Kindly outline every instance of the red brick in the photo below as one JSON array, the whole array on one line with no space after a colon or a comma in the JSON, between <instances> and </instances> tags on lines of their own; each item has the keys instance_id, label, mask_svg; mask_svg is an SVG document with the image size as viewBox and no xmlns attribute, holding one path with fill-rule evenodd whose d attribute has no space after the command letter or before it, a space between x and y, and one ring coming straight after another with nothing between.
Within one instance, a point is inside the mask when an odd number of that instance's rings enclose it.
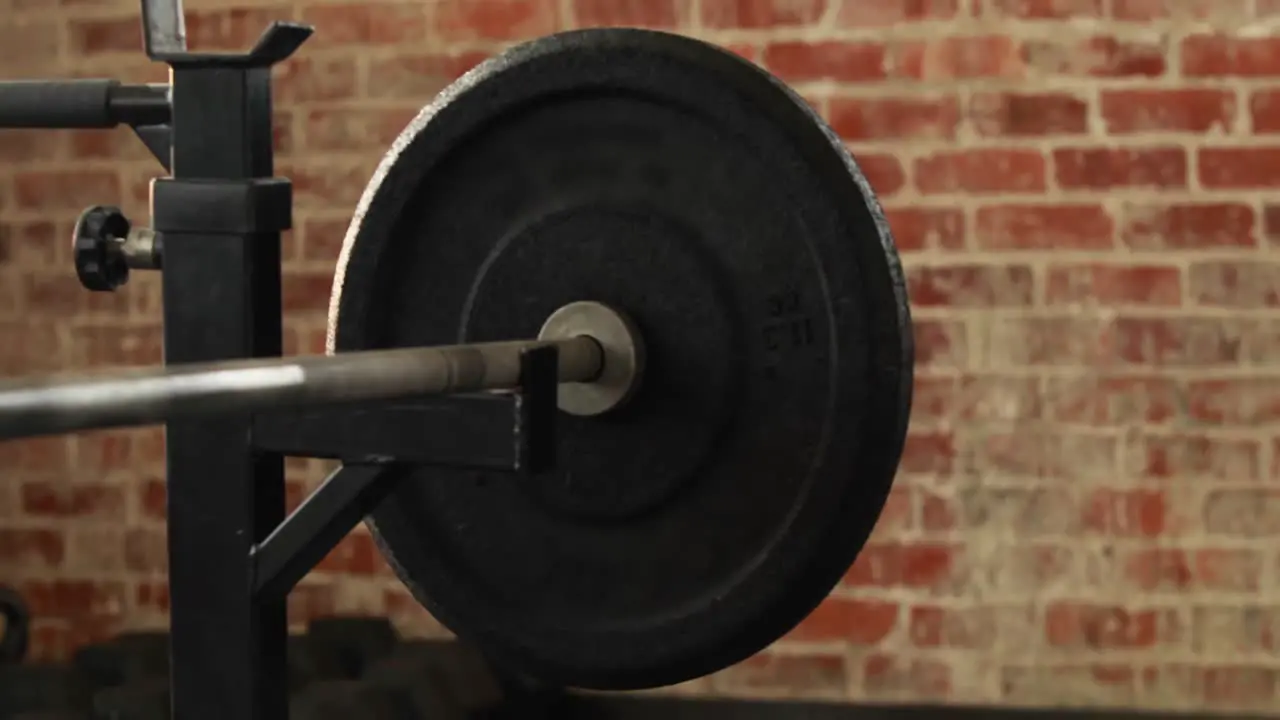
<instances>
[{"instance_id":1,"label":"red brick","mask_svg":"<svg viewBox=\"0 0 1280 720\"><path fill-rule=\"evenodd\" d=\"M350 222L348 218L313 218L305 220L302 224L302 259L331 263L336 262Z\"/></svg>"},{"instance_id":2,"label":"red brick","mask_svg":"<svg viewBox=\"0 0 1280 720\"><path fill-rule=\"evenodd\" d=\"M1218 261L1197 263L1191 267L1189 277L1191 298L1199 305L1248 309L1257 308L1280 307L1280 265L1255 261Z\"/></svg>"},{"instance_id":3,"label":"red brick","mask_svg":"<svg viewBox=\"0 0 1280 720\"><path fill-rule=\"evenodd\" d=\"M874 529L876 534L891 535L913 527L914 495L911 489L901 486L896 486L891 489L884 506L882 507Z\"/></svg>"},{"instance_id":4,"label":"red brick","mask_svg":"<svg viewBox=\"0 0 1280 720\"><path fill-rule=\"evenodd\" d=\"M915 431L909 434L906 441L900 468L902 473L949 475L953 470L957 452L954 438L950 433L938 432Z\"/></svg>"},{"instance_id":5,"label":"red brick","mask_svg":"<svg viewBox=\"0 0 1280 720\"><path fill-rule=\"evenodd\" d=\"M1140 476L1161 479L1175 478L1212 479L1235 481L1259 480L1262 476L1260 443L1254 439L1227 439L1199 435L1179 434L1175 435L1154 435L1141 438L1138 448L1143 462L1139 471ZM1194 381L1188 392L1188 414L1195 420L1209 421L1232 396L1227 394L1232 389L1226 386L1216 386L1224 395L1213 399L1204 398L1205 389L1215 387ZM1277 407L1259 412L1263 417L1276 411ZM1263 400L1263 404L1275 404L1275 397ZM1240 384L1245 387L1258 388L1258 383ZM1234 397L1239 398L1241 388L1237 386Z\"/></svg>"},{"instance_id":6,"label":"red brick","mask_svg":"<svg viewBox=\"0 0 1280 720\"><path fill-rule=\"evenodd\" d=\"M1140 548L1126 551L1122 559L1127 584L1144 591L1184 591L1188 590L1257 591L1262 570L1262 554L1256 550L1228 549Z\"/></svg>"},{"instance_id":7,"label":"red brick","mask_svg":"<svg viewBox=\"0 0 1280 720\"><path fill-rule=\"evenodd\" d=\"M353 208L357 202L367 181L369 172L363 162L353 161L324 165L308 163L289 164L281 163L277 173L291 179L296 207L303 208L315 207L328 211L340 207Z\"/></svg>"},{"instance_id":8,"label":"red brick","mask_svg":"<svg viewBox=\"0 0 1280 720\"><path fill-rule=\"evenodd\" d=\"M69 317L84 307L86 303L85 290L76 278L63 273L56 275L30 274L22 278L21 291L26 300L27 305L35 315Z\"/></svg>"},{"instance_id":9,"label":"red brick","mask_svg":"<svg viewBox=\"0 0 1280 720\"><path fill-rule=\"evenodd\" d=\"M884 640L898 625L899 607L893 603L877 601L862 601L831 597L826 600L786 636L788 640L803 641L817 641L840 640L859 645L874 645Z\"/></svg>"},{"instance_id":10,"label":"red brick","mask_svg":"<svg viewBox=\"0 0 1280 720\"><path fill-rule=\"evenodd\" d=\"M21 343L0 343L0 372L16 375L62 369L69 365L65 345L54 327L47 323L33 327L28 319L17 323L0 321L0 337L21 337L25 340ZM27 441L11 445L20 448L25 444L39 441ZM6 450L0 446L0 456L6 455Z\"/></svg>"},{"instance_id":11,"label":"red brick","mask_svg":"<svg viewBox=\"0 0 1280 720\"><path fill-rule=\"evenodd\" d=\"M830 0L702 0L701 22L705 27L716 29L760 29L809 25L820 19L826 11Z\"/></svg>"},{"instance_id":12,"label":"red brick","mask_svg":"<svg viewBox=\"0 0 1280 720\"><path fill-rule=\"evenodd\" d=\"M1219 319L1202 318L1120 317L1113 322L1111 329L1114 359L1135 365L1178 366L1202 366L1237 363L1241 360L1243 343L1240 330Z\"/></svg>"},{"instance_id":13,"label":"red brick","mask_svg":"<svg viewBox=\"0 0 1280 720\"><path fill-rule=\"evenodd\" d=\"M1212 89L1186 88L1182 89L1140 89L1103 91L1101 95L1101 113L1108 133L1117 135L1157 132L1186 132L1191 133L1228 132L1232 129L1237 110L1234 92Z\"/></svg>"},{"instance_id":14,"label":"red brick","mask_svg":"<svg viewBox=\"0 0 1280 720\"><path fill-rule=\"evenodd\" d=\"M977 212L974 235L977 247L989 250L1102 250L1114 247L1114 224L1106 209L1099 205L1060 204L1056 205L1000 205L981 207Z\"/></svg>"},{"instance_id":15,"label":"red brick","mask_svg":"<svg viewBox=\"0 0 1280 720\"><path fill-rule=\"evenodd\" d=\"M1045 428L1003 432L992 429L970 443L965 464L981 468L986 472L1018 478L1059 479L1088 479L1106 472L1108 477L1115 472L1120 445L1114 435L1089 432L1069 432L1066 428ZM1027 522L1025 532L1043 533L1048 525L1060 525L1063 530L1074 529L1075 522L1065 522L1064 513L1075 506L1075 498L1061 491L1048 489L1020 495L1004 493L1004 497L1021 497L1027 518L1035 518L1035 523ZM1007 504L1017 504L1017 500L1010 499Z\"/></svg>"},{"instance_id":16,"label":"red brick","mask_svg":"<svg viewBox=\"0 0 1280 720\"><path fill-rule=\"evenodd\" d=\"M876 652L862 660L863 691L873 697L880 695L892 697L946 698L952 690L951 667L944 662L934 659L907 659Z\"/></svg>"},{"instance_id":17,"label":"red brick","mask_svg":"<svg viewBox=\"0 0 1280 720\"><path fill-rule=\"evenodd\" d=\"M1248 707L1259 708L1270 705L1275 701L1277 684L1280 680L1280 673L1268 668L1242 664L1226 666L1217 664L1207 666L1185 663L1152 665L1143 669L1143 682L1162 696L1193 707L1233 711ZM1237 611L1244 614L1244 608Z\"/></svg>"},{"instance_id":18,"label":"red brick","mask_svg":"<svg viewBox=\"0 0 1280 720\"><path fill-rule=\"evenodd\" d=\"M443 39L453 42L480 40L518 40L549 34L556 31L560 22L557 10L558 4L539 0L438 0L429 7L434 31Z\"/></svg>"},{"instance_id":19,"label":"red brick","mask_svg":"<svg viewBox=\"0 0 1280 720\"><path fill-rule=\"evenodd\" d=\"M1018 137L1070 134L1080 134L1088 131L1088 102L1070 94L1058 93L978 93L971 99L970 116L975 128L980 135Z\"/></svg>"},{"instance_id":20,"label":"red brick","mask_svg":"<svg viewBox=\"0 0 1280 720\"><path fill-rule=\"evenodd\" d=\"M1280 132L1280 90L1257 90L1249 97L1249 108L1252 128L1252 132L1256 134L1268 134Z\"/></svg>"},{"instance_id":21,"label":"red brick","mask_svg":"<svg viewBox=\"0 0 1280 720\"><path fill-rule=\"evenodd\" d=\"M294 151L297 143L294 132L294 114L288 111L275 110L273 120L273 148L279 157L288 155Z\"/></svg>"},{"instance_id":22,"label":"red brick","mask_svg":"<svg viewBox=\"0 0 1280 720\"><path fill-rule=\"evenodd\" d=\"M170 607L169 596L169 587L167 582L161 582L139 581L135 587L134 596L135 607L139 610L167 613Z\"/></svg>"},{"instance_id":23,"label":"red brick","mask_svg":"<svg viewBox=\"0 0 1280 720\"><path fill-rule=\"evenodd\" d=\"M723 49L750 61L754 64L760 65L762 61L761 57L762 49L759 45L747 42L735 42L722 45Z\"/></svg>"},{"instance_id":24,"label":"red brick","mask_svg":"<svg viewBox=\"0 0 1280 720\"><path fill-rule=\"evenodd\" d=\"M162 332L158 324L144 327L109 325L80 325L72 338L72 347L69 351L77 363L84 366L116 367L158 364L162 358Z\"/></svg>"},{"instance_id":25,"label":"red brick","mask_svg":"<svg viewBox=\"0 0 1280 720\"><path fill-rule=\"evenodd\" d=\"M955 193L1036 192L1046 190L1046 165L1044 157L1038 152L1028 150L976 149L974 150L941 152L915 161L914 172L917 186L924 194Z\"/></svg>"},{"instance_id":26,"label":"red brick","mask_svg":"<svg viewBox=\"0 0 1280 720\"><path fill-rule=\"evenodd\" d=\"M47 472L68 470L72 467L71 438L59 436L47 436L0 443L0 467L13 470ZM15 333L6 337L17 337Z\"/></svg>"},{"instance_id":27,"label":"red brick","mask_svg":"<svg viewBox=\"0 0 1280 720\"><path fill-rule=\"evenodd\" d=\"M302 625L314 619L334 615L337 609L337 592L332 584L310 581L306 581L293 589L288 596L288 620L291 625Z\"/></svg>"},{"instance_id":28,"label":"red brick","mask_svg":"<svg viewBox=\"0 0 1280 720\"><path fill-rule=\"evenodd\" d=\"M954 546L934 544L912 544L902 546L900 561L901 584L906 587L922 589L944 586L954 581L962 579L959 559L962 551Z\"/></svg>"},{"instance_id":29,"label":"red brick","mask_svg":"<svg viewBox=\"0 0 1280 720\"><path fill-rule=\"evenodd\" d=\"M128 52L140 52L143 47L140 21L135 16L126 18L115 18L73 19L68 24L68 42L73 53L84 55L97 55L105 53Z\"/></svg>"},{"instance_id":30,"label":"red brick","mask_svg":"<svg viewBox=\"0 0 1280 720\"><path fill-rule=\"evenodd\" d=\"M1046 696L1066 698L1085 691L1098 703L1137 703L1140 676L1134 668L1114 663L1090 663L1077 661L1065 666L1042 663L1023 666L1001 667L999 673L1002 700L1006 703L1022 705L1042 701Z\"/></svg>"},{"instance_id":31,"label":"red brick","mask_svg":"<svg viewBox=\"0 0 1280 720\"><path fill-rule=\"evenodd\" d=\"M70 133L65 139L69 141L71 155L76 158L95 159L120 159L132 155L136 157L141 156L145 150L133 134L99 130L77 130Z\"/></svg>"},{"instance_id":32,"label":"red brick","mask_svg":"<svg viewBox=\"0 0 1280 720\"><path fill-rule=\"evenodd\" d=\"M118 175L114 172L91 170L73 171L27 171L14 173L14 195L18 205L25 209L54 211L59 210L72 210L79 212L89 205L102 203L105 198L114 198L120 195L121 189Z\"/></svg>"},{"instance_id":33,"label":"red brick","mask_svg":"<svg viewBox=\"0 0 1280 720\"><path fill-rule=\"evenodd\" d=\"M37 68L48 68L50 59L58 57L60 53L60 28L58 23L42 20L21 23L12 22L0 24L0 66L5 68L6 73L17 73L9 77L20 77L39 73ZM135 46L135 51L141 46Z\"/></svg>"},{"instance_id":34,"label":"red brick","mask_svg":"<svg viewBox=\"0 0 1280 720\"><path fill-rule=\"evenodd\" d=\"M10 265L27 269L54 267L66 268L59 263L70 260L69 253L65 256L59 252L59 248L70 243L58 242L70 236L70 229L64 234L59 232L59 226L53 222L41 221L20 223L0 223L0 257L4 258L0 265Z\"/></svg>"},{"instance_id":35,"label":"red brick","mask_svg":"<svg viewBox=\"0 0 1280 720\"><path fill-rule=\"evenodd\" d=\"M19 568L23 570L56 568L62 564L66 554L66 549L63 533L51 528L0 528L0 568L12 569Z\"/></svg>"},{"instance_id":36,"label":"red brick","mask_svg":"<svg viewBox=\"0 0 1280 720\"><path fill-rule=\"evenodd\" d=\"M407 616L425 616L426 612L423 607L403 585L398 585L387 590L383 593L385 605L389 616L393 618L399 618Z\"/></svg>"},{"instance_id":37,"label":"red brick","mask_svg":"<svg viewBox=\"0 0 1280 720\"><path fill-rule=\"evenodd\" d=\"M916 393L913 398L913 414L919 407L922 418L931 417L955 421L1035 419L1039 416L1041 396L1037 378L1026 378L994 373L968 374L957 376L937 377L917 376Z\"/></svg>"},{"instance_id":38,"label":"red brick","mask_svg":"<svg viewBox=\"0 0 1280 720\"><path fill-rule=\"evenodd\" d=\"M30 163L34 161L51 160L56 159L62 154L67 136L67 131L55 132L36 130L6 129L0 135L0 161L8 163ZM95 137L109 136L115 133L94 132Z\"/></svg>"},{"instance_id":39,"label":"red brick","mask_svg":"<svg viewBox=\"0 0 1280 720\"><path fill-rule=\"evenodd\" d=\"M1060 266L1049 268L1046 289L1046 302L1050 304L1059 303L1075 303L1130 304L1173 307L1181 304L1181 273L1178 267L1095 265Z\"/></svg>"},{"instance_id":40,"label":"red brick","mask_svg":"<svg viewBox=\"0 0 1280 720\"><path fill-rule=\"evenodd\" d=\"M958 321L936 320L915 317L913 324L915 347L915 360L917 367L959 367L967 364L968 348L964 324Z\"/></svg>"},{"instance_id":41,"label":"red brick","mask_svg":"<svg viewBox=\"0 0 1280 720\"><path fill-rule=\"evenodd\" d=\"M988 14L999 17L1034 20L1072 19L1079 18L1097 18L1103 15L1103 0L992 0L986 7Z\"/></svg>"},{"instance_id":42,"label":"red brick","mask_svg":"<svg viewBox=\"0 0 1280 720\"><path fill-rule=\"evenodd\" d=\"M188 10L185 14L185 24L189 49L200 51L246 50L254 46L269 24L275 21L288 21L293 19L292 8L284 4L271 7L235 7L213 10ZM337 28L320 24L317 35L312 41L318 39L323 42Z\"/></svg>"},{"instance_id":43,"label":"red brick","mask_svg":"<svg viewBox=\"0 0 1280 720\"><path fill-rule=\"evenodd\" d=\"M73 578L62 578L50 580L35 580L25 583L19 588L29 605L34 616L45 618L81 619L93 617L118 616L125 610L125 587L119 582L104 582Z\"/></svg>"},{"instance_id":44,"label":"red brick","mask_svg":"<svg viewBox=\"0 0 1280 720\"><path fill-rule=\"evenodd\" d=\"M886 47L882 43L864 42L842 42L832 41L810 42L780 41L768 44L764 49L763 66L782 79L789 82L799 82L829 79L840 82L865 82L888 78L888 59Z\"/></svg>"},{"instance_id":45,"label":"red brick","mask_svg":"<svg viewBox=\"0 0 1280 720\"><path fill-rule=\"evenodd\" d=\"M338 543L317 566L318 571L362 575L373 575L384 563L370 533L357 531L348 534L342 541Z\"/></svg>"},{"instance_id":46,"label":"red brick","mask_svg":"<svg viewBox=\"0 0 1280 720\"><path fill-rule=\"evenodd\" d=\"M1187 388L1187 403L1189 416L1199 424L1226 426L1254 427L1280 421L1280 386L1274 377L1265 377L1230 379L1202 379L1190 381ZM1199 448L1201 462L1212 448L1221 449L1232 446L1224 440L1214 443L1205 437L1197 441L1208 446ZM1235 474L1243 474L1243 468L1236 468ZM1257 476L1256 471L1247 477Z\"/></svg>"},{"instance_id":47,"label":"red brick","mask_svg":"<svg viewBox=\"0 0 1280 720\"><path fill-rule=\"evenodd\" d=\"M1280 205L1264 204L1263 209L1263 234L1270 243L1274 244L1280 241Z\"/></svg>"},{"instance_id":48,"label":"red brick","mask_svg":"<svg viewBox=\"0 0 1280 720\"><path fill-rule=\"evenodd\" d=\"M106 473L114 471L132 469L135 463L134 436L122 431L94 431L80 434L77 438L76 464L79 470L98 473Z\"/></svg>"},{"instance_id":49,"label":"red brick","mask_svg":"<svg viewBox=\"0 0 1280 720\"><path fill-rule=\"evenodd\" d=\"M355 108L312 109L304 117L304 147L309 150L324 151L349 151L386 148L397 138L419 111L418 107L389 108L379 107L375 109Z\"/></svg>"},{"instance_id":50,"label":"red brick","mask_svg":"<svg viewBox=\"0 0 1280 720\"><path fill-rule=\"evenodd\" d=\"M163 530L132 528L127 531L125 538L125 562L128 569L133 572L156 574L165 572L168 568L167 541Z\"/></svg>"},{"instance_id":51,"label":"red brick","mask_svg":"<svg viewBox=\"0 0 1280 720\"><path fill-rule=\"evenodd\" d=\"M906 183L906 173L898 159L892 155L867 153L858 153L855 162L878 197L888 197L902 190Z\"/></svg>"},{"instance_id":52,"label":"red brick","mask_svg":"<svg viewBox=\"0 0 1280 720\"><path fill-rule=\"evenodd\" d=\"M25 513L35 516L78 518L94 516L115 517L122 512L124 501L123 490L117 485L81 482L77 483L30 480L21 485L22 508Z\"/></svg>"},{"instance_id":53,"label":"red brick","mask_svg":"<svg viewBox=\"0 0 1280 720\"><path fill-rule=\"evenodd\" d=\"M676 0L644 0L628 2L618 2L618 0L573 0L573 13L577 24L582 27L622 26L672 29L682 21L682 10L689 4Z\"/></svg>"},{"instance_id":54,"label":"red brick","mask_svg":"<svg viewBox=\"0 0 1280 720\"><path fill-rule=\"evenodd\" d=\"M750 690L765 690L792 693L816 694L827 693L842 697L847 693L848 674L844 654L790 655L766 652L751 657L717 675L717 685Z\"/></svg>"},{"instance_id":55,"label":"red brick","mask_svg":"<svg viewBox=\"0 0 1280 720\"><path fill-rule=\"evenodd\" d=\"M1032 303L1034 278L1031 267L1020 265L966 265L937 267L916 265L908 269L907 277L910 297L914 307L942 306L947 307L981 307L1024 306Z\"/></svg>"},{"instance_id":56,"label":"red brick","mask_svg":"<svg viewBox=\"0 0 1280 720\"><path fill-rule=\"evenodd\" d=\"M1227 76L1250 77L1265 77L1280 74L1280 40L1269 37L1245 37L1221 35L1193 35L1184 40L1182 46L1182 72L1188 77L1222 77Z\"/></svg>"},{"instance_id":57,"label":"red brick","mask_svg":"<svg viewBox=\"0 0 1280 720\"><path fill-rule=\"evenodd\" d=\"M1278 686L1280 686L1280 672L1270 668L1243 666L1196 668L1191 685L1197 689L1205 704L1212 707L1237 707L1243 704L1269 705L1276 699Z\"/></svg>"},{"instance_id":58,"label":"red brick","mask_svg":"<svg viewBox=\"0 0 1280 720\"><path fill-rule=\"evenodd\" d=\"M309 310L318 311L327 311L333 284L333 274L321 271L309 272L293 271L283 276L282 302L285 312L295 312Z\"/></svg>"},{"instance_id":59,"label":"red brick","mask_svg":"<svg viewBox=\"0 0 1280 720\"><path fill-rule=\"evenodd\" d=\"M866 141L892 139L950 139L954 137L959 121L959 106L956 97L926 98L836 98L829 100L827 120L839 136L849 141Z\"/></svg>"},{"instance_id":60,"label":"red brick","mask_svg":"<svg viewBox=\"0 0 1280 720\"><path fill-rule=\"evenodd\" d=\"M1129 205L1125 207L1123 227L1120 234L1124 243L1133 249L1157 249L1180 250L1243 247L1251 247L1257 245L1255 212L1250 205L1233 203L1206 203L1200 204L1156 205Z\"/></svg>"},{"instance_id":61,"label":"red brick","mask_svg":"<svg viewBox=\"0 0 1280 720\"><path fill-rule=\"evenodd\" d=\"M1207 19L1215 16L1225 18L1242 18L1246 11L1246 0L1157 0L1113 0L1112 16L1117 19L1128 21L1144 21L1166 19L1190 20Z\"/></svg>"},{"instance_id":62,"label":"red brick","mask_svg":"<svg viewBox=\"0 0 1280 720\"><path fill-rule=\"evenodd\" d=\"M929 249L956 250L964 247L965 225L963 212L957 209L912 206L886 208L886 215L898 249L904 253Z\"/></svg>"},{"instance_id":63,"label":"red brick","mask_svg":"<svg viewBox=\"0 0 1280 720\"><path fill-rule=\"evenodd\" d=\"M1201 148L1199 156L1199 174L1201 183L1208 189L1221 189L1266 188L1280 186L1280 147L1249 147L1245 148Z\"/></svg>"},{"instance_id":64,"label":"red brick","mask_svg":"<svg viewBox=\"0 0 1280 720\"><path fill-rule=\"evenodd\" d=\"M1206 494L1201 510L1205 530L1210 534L1236 538L1269 537L1280 535L1280 495L1272 488L1238 488L1212 491Z\"/></svg>"},{"instance_id":65,"label":"red brick","mask_svg":"<svg viewBox=\"0 0 1280 720\"><path fill-rule=\"evenodd\" d=\"M1188 173L1186 152L1180 148L1157 147L1124 149L1096 148L1092 149L1070 148L1058 149L1053 152L1057 181L1063 189L1089 189L1100 190L1119 187L1174 188L1186 187Z\"/></svg>"},{"instance_id":66,"label":"red brick","mask_svg":"<svg viewBox=\"0 0 1280 720\"><path fill-rule=\"evenodd\" d=\"M1165 73L1168 50L1163 44L1156 42L1129 41L1107 36L1098 36L1080 40L1030 40L1025 42L1022 51L1023 63L1039 74L1110 78L1117 77L1158 77Z\"/></svg>"},{"instance_id":67,"label":"red brick","mask_svg":"<svg viewBox=\"0 0 1280 720\"><path fill-rule=\"evenodd\" d=\"M982 649L991 647L995 640L995 621L991 613L981 608L957 608L937 606L918 606L910 609L908 624L911 644L919 648L941 648Z\"/></svg>"},{"instance_id":68,"label":"red brick","mask_svg":"<svg viewBox=\"0 0 1280 720\"><path fill-rule=\"evenodd\" d=\"M1024 76L1026 65L1018 42L1006 35L986 35L969 37L945 37L924 41L909 41L895 48L893 55L894 75L920 80L934 81L985 78L1015 78Z\"/></svg>"},{"instance_id":69,"label":"red brick","mask_svg":"<svg viewBox=\"0 0 1280 720\"><path fill-rule=\"evenodd\" d=\"M922 491L920 501L921 528L927 532L936 531L947 531L955 529L957 522L958 509L952 499L926 491Z\"/></svg>"},{"instance_id":70,"label":"red brick","mask_svg":"<svg viewBox=\"0 0 1280 720\"><path fill-rule=\"evenodd\" d=\"M1153 537L1163 533L1168 523L1168 502L1164 493L1158 490L1146 490L1142 489L1124 490L1101 488L1093 491L1089 496L1082 511L1082 522L1086 530L1117 537Z\"/></svg>"},{"instance_id":71,"label":"red brick","mask_svg":"<svg viewBox=\"0 0 1280 720\"><path fill-rule=\"evenodd\" d=\"M138 429L131 433L133 465L135 470L139 470L162 465L165 459L165 437L163 429L159 428Z\"/></svg>"},{"instance_id":72,"label":"red brick","mask_svg":"<svg viewBox=\"0 0 1280 720\"><path fill-rule=\"evenodd\" d=\"M938 588L954 580L957 569L958 548L949 545L930 543L914 544L886 543L867 544L843 579L844 584L856 587L904 587L924 589Z\"/></svg>"},{"instance_id":73,"label":"red brick","mask_svg":"<svg viewBox=\"0 0 1280 720\"><path fill-rule=\"evenodd\" d=\"M442 89L469 70L486 59L486 54L477 52L463 52L455 54L427 55L397 55L385 58L369 58L370 67L367 83L367 92L374 98L405 98L424 104Z\"/></svg>"},{"instance_id":74,"label":"red brick","mask_svg":"<svg viewBox=\"0 0 1280 720\"><path fill-rule=\"evenodd\" d=\"M137 485L138 503L143 517L148 519L165 520L167 513L167 493L165 481L161 479L142 479Z\"/></svg>"},{"instance_id":75,"label":"red brick","mask_svg":"<svg viewBox=\"0 0 1280 720\"><path fill-rule=\"evenodd\" d=\"M958 11L959 0L899 0L895 2L848 2L842 3L836 15L836 24L841 27L859 29L888 26L925 21L945 20L955 17Z\"/></svg>"},{"instance_id":76,"label":"red brick","mask_svg":"<svg viewBox=\"0 0 1280 720\"><path fill-rule=\"evenodd\" d=\"M1171 613L1152 609L1129 609L1122 607L1060 601L1048 605L1045 614L1046 641L1052 646L1067 647L1085 647L1095 649L1134 649L1154 647L1168 640L1176 631Z\"/></svg>"},{"instance_id":77,"label":"red brick","mask_svg":"<svg viewBox=\"0 0 1280 720\"><path fill-rule=\"evenodd\" d=\"M316 26L317 46L362 45L376 45L380 46L424 41L427 37L427 6L419 3L389 2L371 2L313 5L305 7L301 15L302 22Z\"/></svg>"},{"instance_id":78,"label":"red brick","mask_svg":"<svg viewBox=\"0 0 1280 720\"><path fill-rule=\"evenodd\" d=\"M355 58L348 56L303 56L293 58L281 64L276 72L274 86L277 100L286 103L299 103L348 99L356 96L358 78Z\"/></svg>"},{"instance_id":79,"label":"red brick","mask_svg":"<svg viewBox=\"0 0 1280 720\"><path fill-rule=\"evenodd\" d=\"M1051 418L1057 422L1109 427L1144 424L1157 425L1168 422L1179 414L1183 399L1178 384L1167 378L1145 377L1110 377L1091 374L1087 377L1050 380L1046 394L1050 398Z\"/></svg>"}]
</instances>

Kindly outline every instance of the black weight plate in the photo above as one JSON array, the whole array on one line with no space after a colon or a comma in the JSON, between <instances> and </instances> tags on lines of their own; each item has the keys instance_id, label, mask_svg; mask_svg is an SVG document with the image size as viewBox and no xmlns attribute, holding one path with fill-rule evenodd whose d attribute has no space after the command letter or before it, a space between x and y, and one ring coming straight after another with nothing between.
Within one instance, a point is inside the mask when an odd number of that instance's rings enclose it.
<instances>
[{"instance_id":1,"label":"black weight plate","mask_svg":"<svg viewBox=\"0 0 1280 720\"><path fill-rule=\"evenodd\" d=\"M837 138L804 102L769 75L738 57L695 40L650 31L611 29L565 33L519 46L483 64L441 94L397 140L361 199L339 262L330 325L332 351L533 337L556 308L579 299L604 302L630 313L645 338L649 359L644 386L626 409L600 418L559 417L559 467L544 477L425 468L414 470L369 519L384 552L410 590L438 619L503 667L555 684L608 690L678 683L742 660L787 632L825 598L864 544L889 491L904 439L910 401L912 346L903 276L888 228L866 181Z\"/></svg>"}]
</instances>

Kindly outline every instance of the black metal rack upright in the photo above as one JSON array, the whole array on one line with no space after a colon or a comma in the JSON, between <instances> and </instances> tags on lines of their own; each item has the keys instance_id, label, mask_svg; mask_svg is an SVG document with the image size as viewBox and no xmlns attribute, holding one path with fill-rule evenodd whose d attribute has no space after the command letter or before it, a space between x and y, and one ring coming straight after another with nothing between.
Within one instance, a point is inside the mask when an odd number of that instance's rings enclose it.
<instances>
[{"instance_id":1,"label":"black metal rack upright","mask_svg":"<svg viewBox=\"0 0 1280 720\"><path fill-rule=\"evenodd\" d=\"M401 399L392 405L364 404L353 422L353 407L173 421L166 428L172 716L180 720L278 720L288 716L286 594L394 487L400 463L424 463L533 473L553 463L557 352L544 345L522 352L517 393ZM110 292L126 281L130 268L163 269L163 339L166 364L277 356L282 353L281 233L292 226L292 194L290 181L273 176L271 67L289 58L313 32L309 27L288 23L271 24L253 49L244 54L200 54L187 51L181 0L140 0L146 53L171 67L170 84L125 86L113 80L0 81L0 128L132 128L170 174L152 183L152 228L137 235L118 209L99 206L83 213L74 237L77 274L88 289ZM349 461L285 518L284 455L332 458ZM428 434L430 416L444 411L452 419L447 432Z\"/></svg>"}]
</instances>

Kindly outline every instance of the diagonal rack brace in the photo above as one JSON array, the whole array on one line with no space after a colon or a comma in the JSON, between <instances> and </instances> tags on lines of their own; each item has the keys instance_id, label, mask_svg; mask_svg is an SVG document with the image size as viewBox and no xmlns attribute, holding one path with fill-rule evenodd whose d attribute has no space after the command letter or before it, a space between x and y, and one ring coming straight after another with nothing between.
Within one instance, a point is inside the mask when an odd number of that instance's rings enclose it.
<instances>
[{"instance_id":1,"label":"diagonal rack brace","mask_svg":"<svg viewBox=\"0 0 1280 720\"><path fill-rule=\"evenodd\" d=\"M280 599L355 526L387 496L402 476L397 463L347 465L335 472L263 541L254 547L250 558L255 592L261 599ZM557 347L541 346L525 351L521 358L521 385L514 404L516 425L515 442L516 468L532 473L548 469L554 460L554 426L557 379Z\"/></svg>"}]
</instances>

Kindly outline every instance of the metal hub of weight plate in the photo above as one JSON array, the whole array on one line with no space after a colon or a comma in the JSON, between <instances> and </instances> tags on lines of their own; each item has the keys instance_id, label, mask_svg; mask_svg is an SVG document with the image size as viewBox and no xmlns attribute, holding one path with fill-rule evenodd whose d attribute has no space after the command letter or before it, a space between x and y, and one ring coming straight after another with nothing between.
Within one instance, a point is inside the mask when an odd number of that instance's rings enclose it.
<instances>
[{"instance_id":1,"label":"metal hub of weight plate","mask_svg":"<svg viewBox=\"0 0 1280 720\"><path fill-rule=\"evenodd\" d=\"M860 551L886 499L903 445L910 402L912 350L906 294L896 250L871 190L840 142L804 102L768 74L734 55L696 40L651 31L612 29L569 32L516 47L467 74L425 109L394 144L362 198L341 254L331 310L331 351L534 337L553 311L575 301L598 301L624 311L640 330L646 353L643 382L625 406L596 417L560 413L557 470L537 477L417 468L369 518L382 550L415 597L455 633L481 646L496 664L560 685L602 689L650 688L701 676L746 658L789 631L829 593Z\"/></svg>"}]
</instances>

